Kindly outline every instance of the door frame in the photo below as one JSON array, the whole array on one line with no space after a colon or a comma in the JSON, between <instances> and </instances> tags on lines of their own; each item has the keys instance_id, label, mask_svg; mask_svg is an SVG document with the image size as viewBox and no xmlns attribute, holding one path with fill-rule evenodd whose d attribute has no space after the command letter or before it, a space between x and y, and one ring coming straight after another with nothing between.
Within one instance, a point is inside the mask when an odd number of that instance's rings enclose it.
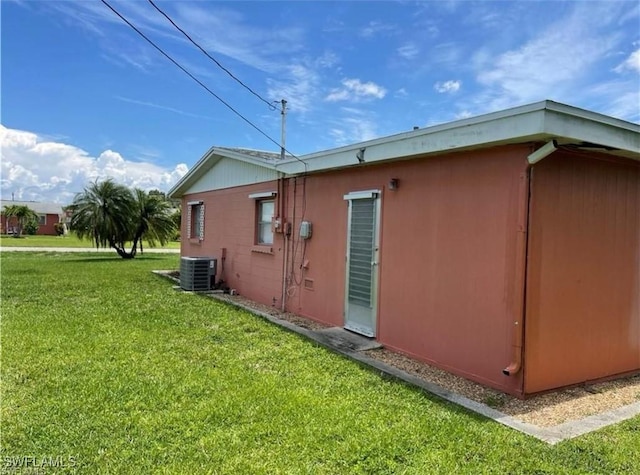
<instances>
[{"instance_id":1,"label":"door frame","mask_svg":"<svg viewBox=\"0 0 640 475\"><path fill-rule=\"evenodd\" d=\"M344 273L345 279L345 292L343 312L343 322L344 328L369 337L375 338L377 334L378 312L378 288L380 256L381 201L382 197L382 191L377 189L350 192L344 195L343 199L348 202L345 267ZM371 328L366 328L357 324L349 324L348 320L349 308L349 278L350 256L350 245L352 218L352 201L359 199L373 199L374 209L374 219L371 282Z\"/></svg>"}]
</instances>

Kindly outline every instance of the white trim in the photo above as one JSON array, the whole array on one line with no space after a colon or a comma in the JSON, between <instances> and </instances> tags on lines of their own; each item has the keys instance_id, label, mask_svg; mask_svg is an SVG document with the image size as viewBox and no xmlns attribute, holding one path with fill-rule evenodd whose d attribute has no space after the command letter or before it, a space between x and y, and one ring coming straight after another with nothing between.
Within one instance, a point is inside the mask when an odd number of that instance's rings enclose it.
<instances>
[{"instance_id":1,"label":"white trim","mask_svg":"<svg viewBox=\"0 0 640 475\"><path fill-rule=\"evenodd\" d=\"M277 191L271 191L267 192L261 192L250 194L247 196L251 199L256 199L269 198L273 197L277 195Z\"/></svg>"},{"instance_id":2,"label":"white trim","mask_svg":"<svg viewBox=\"0 0 640 475\"><path fill-rule=\"evenodd\" d=\"M198 200L194 201L188 201L187 204L189 206L199 205L203 203L203 201L201 200Z\"/></svg>"},{"instance_id":3,"label":"white trim","mask_svg":"<svg viewBox=\"0 0 640 475\"><path fill-rule=\"evenodd\" d=\"M520 144L532 142L546 142L555 138L559 145L578 145L584 142L602 145L609 149L600 152L640 161L640 126L600 114L548 101L538 103L398 134L302 156L306 166L291 158L276 162L277 171L290 175L365 165L378 162L440 154L450 152L477 149L508 144ZM356 152L366 147L365 164L359 164Z\"/></svg>"},{"instance_id":4,"label":"white trim","mask_svg":"<svg viewBox=\"0 0 640 475\"><path fill-rule=\"evenodd\" d=\"M546 143L555 138L559 146L599 145L604 147L599 152L613 156L640 161L640 125L600 114L547 100L506 110L419 129L332 149L304 155L298 158L289 156L283 160L260 160L250 154L212 147L196 164L167 194L171 197L183 196L210 169L223 158L250 163L285 177L357 166L367 166L371 164L403 159L409 159L465 150L474 150L511 144L525 144ZM360 164L357 152L366 147L365 164ZM250 183L267 182L266 176L259 175L266 179L254 180ZM239 186L238 182L228 186Z\"/></svg>"},{"instance_id":5,"label":"white trim","mask_svg":"<svg viewBox=\"0 0 640 475\"><path fill-rule=\"evenodd\" d=\"M343 200L365 199L376 198L380 194L380 190L367 190L365 191L351 192L343 196Z\"/></svg>"}]
</instances>

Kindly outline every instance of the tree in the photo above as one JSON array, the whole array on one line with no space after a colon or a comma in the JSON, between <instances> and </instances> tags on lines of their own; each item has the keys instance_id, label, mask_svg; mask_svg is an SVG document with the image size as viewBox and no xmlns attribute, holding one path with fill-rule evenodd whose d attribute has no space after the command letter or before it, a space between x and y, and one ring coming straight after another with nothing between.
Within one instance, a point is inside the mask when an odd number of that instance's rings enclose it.
<instances>
[{"instance_id":1,"label":"tree","mask_svg":"<svg viewBox=\"0 0 640 475\"><path fill-rule=\"evenodd\" d=\"M134 248L138 243L142 254L143 251L143 239L146 239L150 246L154 246L157 241L163 246L173 237L175 230L175 224L171 215L171 208L170 203L165 200L163 195L148 193L140 189L135 189L133 193L134 198L135 216L137 224L134 236Z\"/></svg>"},{"instance_id":2,"label":"tree","mask_svg":"<svg viewBox=\"0 0 640 475\"><path fill-rule=\"evenodd\" d=\"M20 237L22 234L24 228L27 223L34 221L37 223L39 219L39 215L34 211L25 205L6 205L4 208L4 213L6 218L9 219L15 217L17 221L17 232L13 237Z\"/></svg>"},{"instance_id":3,"label":"tree","mask_svg":"<svg viewBox=\"0 0 640 475\"><path fill-rule=\"evenodd\" d=\"M148 195L152 196L156 196L160 198L162 199L160 200L166 201L166 195L165 193L161 191L156 189L153 189L148 192Z\"/></svg>"},{"instance_id":4,"label":"tree","mask_svg":"<svg viewBox=\"0 0 640 475\"><path fill-rule=\"evenodd\" d=\"M174 233L174 226L168 211L168 205L157 196L151 196L143 190L136 189L133 192L126 187L115 183L110 178L101 182L92 183L76 196L71 206L72 211L71 228L81 239L90 238L97 247L112 247L122 258L134 258L139 244L142 251L142 239L145 238L152 247L157 241L164 245ZM127 243L132 243L131 250L126 250Z\"/></svg>"}]
</instances>

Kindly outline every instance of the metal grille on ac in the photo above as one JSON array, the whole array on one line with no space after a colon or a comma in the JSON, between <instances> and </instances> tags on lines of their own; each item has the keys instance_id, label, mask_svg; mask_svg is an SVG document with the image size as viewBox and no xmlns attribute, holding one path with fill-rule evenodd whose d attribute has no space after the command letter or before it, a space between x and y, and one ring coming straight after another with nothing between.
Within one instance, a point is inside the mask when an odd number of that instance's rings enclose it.
<instances>
[{"instance_id":1,"label":"metal grille on ac","mask_svg":"<svg viewBox=\"0 0 640 475\"><path fill-rule=\"evenodd\" d=\"M349 292L348 297L350 302L371 307L372 283L372 271L371 267L373 258L374 230L374 199L359 199L351 201L351 218L349 276Z\"/></svg>"},{"instance_id":2,"label":"metal grille on ac","mask_svg":"<svg viewBox=\"0 0 640 475\"><path fill-rule=\"evenodd\" d=\"M215 274L215 259L207 258L200 258L182 257L180 267L180 286L183 290L194 291L206 291L211 289L211 276Z\"/></svg>"}]
</instances>

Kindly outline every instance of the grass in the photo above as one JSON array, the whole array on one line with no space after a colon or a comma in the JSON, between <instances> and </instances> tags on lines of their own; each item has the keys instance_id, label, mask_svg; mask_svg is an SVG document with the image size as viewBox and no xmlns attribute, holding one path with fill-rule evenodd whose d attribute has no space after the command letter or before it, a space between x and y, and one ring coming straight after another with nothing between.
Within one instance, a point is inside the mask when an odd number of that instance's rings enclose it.
<instances>
[{"instance_id":1,"label":"grass","mask_svg":"<svg viewBox=\"0 0 640 475\"><path fill-rule=\"evenodd\" d=\"M47 236L43 235L23 236L19 238L7 235L0 235L0 246L7 247L48 247L83 248L90 248L94 247L90 241L86 240L81 240L73 234L63 236ZM180 249L180 242L176 241L172 241L163 246L156 246L157 248L170 249ZM145 241L145 249L150 248Z\"/></svg>"},{"instance_id":2,"label":"grass","mask_svg":"<svg viewBox=\"0 0 640 475\"><path fill-rule=\"evenodd\" d=\"M2 367L0 458L6 469L26 457L53 457L61 466L51 473L126 474L130 473L303 474L380 473L435 474L533 474L636 473L640 464L640 417L552 447L397 381L381 378L378 374L249 314L202 296L172 290L170 283L150 273L152 269L178 268L178 255L144 255L130 261L103 254L5 253L1 253Z\"/></svg>"}]
</instances>

